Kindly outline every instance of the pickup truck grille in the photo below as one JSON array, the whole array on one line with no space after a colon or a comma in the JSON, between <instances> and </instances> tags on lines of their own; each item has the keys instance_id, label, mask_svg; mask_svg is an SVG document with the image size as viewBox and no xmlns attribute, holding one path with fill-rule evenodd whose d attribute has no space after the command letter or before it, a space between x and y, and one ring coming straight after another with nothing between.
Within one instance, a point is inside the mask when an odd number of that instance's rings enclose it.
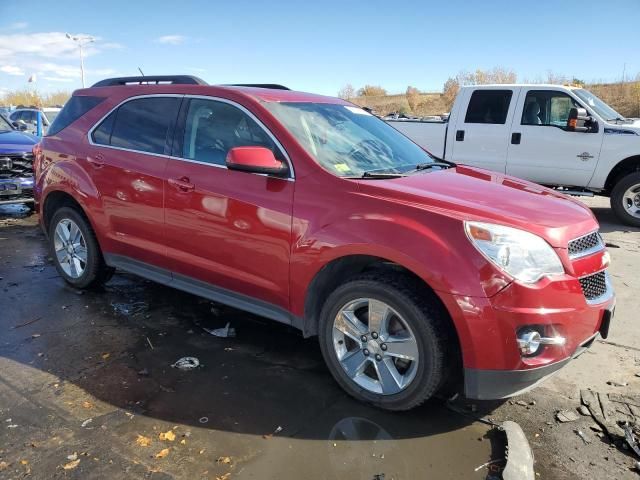
<instances>
[{"instance_id":1,"label":"pickup truck grille","mask_svg":"<svg viewBox=\"0 0 640 480\"><path fill-rule=\"evenodd\" d=\"M588 301L596 299L605 295L608 289L605 270L582 278L581 277L580 282L585 297Z\"/></svg>"},{"instance_id":2,"label":"pickup truck grille","mask_svg":"<svg viewBox=\"0 0 640 480\"><path fill-rule=\"evenodd\" d=\"M33 170L33 155L30 153L5 155L0 153L0 179L23 178L32 177L34 173Z\"/></svg>"},{"instance_id":3,"label":"pickup truck grille","mask_svg":"<svg viewBox=\"0 0 640 480\"><path fill-rule=\"evenodd\" d=\"M597 232L593 232L573 240L568 243L568 249L569 257L573 259L576 258L588 255L604 248L604 243L599 233Z\"/></svg>"}]
</instances>

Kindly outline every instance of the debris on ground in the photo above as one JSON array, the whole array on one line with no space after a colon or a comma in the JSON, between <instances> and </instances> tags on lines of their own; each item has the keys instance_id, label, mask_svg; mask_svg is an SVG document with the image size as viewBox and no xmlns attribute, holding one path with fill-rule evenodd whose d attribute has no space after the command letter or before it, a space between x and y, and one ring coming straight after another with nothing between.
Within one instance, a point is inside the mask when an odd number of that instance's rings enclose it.
<instances>
[{"instance_id":1,"label":"debris on ground","mask_svg":"<svg viewBox=\"0 0 640 480\"><path fill-rule=\"evenodd\" d=\"M142 312L148 309L148 303L140 301L139 302L125 303L112 303L111 305L115 313L125 316L133 316Z\"/></svg>"},{"instance_id":2,"label":"debris on ground","mask_svg":"<svg viewBox=\"0 0 640 480\"><path fill-rule=\"evenodd\" d=\"M77 458L78 457L77 452L74 452L74 453L67 456L67 459L71 461L75 461Z\"/></svg>"},{"instance_id":3,"label":"debris on ground","mask_svg":"<svg viewBox=\"0 0 640 480\"><path fill-rule=\"evenodd\" d=\"M170 430L166 432L161 432L159 435L159 439L163 441L174 441L176 437L174 431Z\"/></svg>"},{"instance_id":4,"label":"debris on ground","mask_svg":"<svg viewBox=\"0 0 640 480\"><path fill-rule=\"evenodd\" d=\"M216 463L221 464L227 465L231 465L232 463L232 458L228 456L222 456L217 458Z\"/></svg>"},{"instance_id":5,"label":"debris on ground","mask_svg":"<svg viewBox=\"0 0 640 480\"><path fill-rule=\"evenodd\" d=\"M13 326L12 329L15 329L30 325L40 320L43 317L38 317L36 318L31 320L24 323L23 323L16 325Z\"/></svg>"},{"instance_id":6,"label":"debris on ground","mask_svg":"<svg viewBox=\"0 0 640 480\"><path fill-rule=\"evenodd\" d=\"M600 393L589 390L581 390L581 400L583 405L587 406L592 417L608 436L613 440L623 440L625 437L625 432L619 425L629 423L636 425L640 425L640 395L629 395L614 393Z\"/></svg>"},{"instance_id":7,"label":"debris on ground","mask_svg":"<svg viewBox=\"0 0 640 480\"><path fill-rule=\"evenodd\" d=\"M76 460L70 462L63 465L63 469L66 470L71 470L76 468L79 464L81 460L80 459L76 459Z\"/></svg>"},{"instance_id":8,"label":"debris on ground","mask_svg":"<svg viewBox=\"0 0 640 480\"><path fill-rule=\"evenodd\" d=\"M640 457L640 449L634 435L633 431L631 427L628 423L625 423L624 428L625 435L625 439L627 443L638 457Z\"/></svg>"},{"instance_id":9,"label":"debris on ground","mask_svg":"<svg viewBox=\"0 0 640 480\"><path fill-rule=\"evenodd\" d=\"M578 408L578 411L581 415L586 416L591 416L591 414L588 408L584 405L580 405Z\"/></svg>"},{"instance_id":10,"label":"debris on ground","mask_svg":"<svg viewBox=\"0 0 640 480\"><path fill-rule=\"evenodd\" d=\"M271 434L267 434L263 435L263 438L267 439L271 438L275 435L281 432L284 429L280 426L278 426Z\"/></svg>"},{"instance_id":11,"label":"debris on ground","mask_svg":"<svg viewBox=\"0 0 640 480\"><path fill-rule=\"evenodd\" d=\"M201 424L205 424L209 422L209 418L205 416L199 419L199 423Z\"/></svg>"},{"instance_id":12,"label":"debris on ground","mask_svg":"<svg viewBox=\"0 0 640 480\"><path fill-rule=\"evenodd\" d=\"M195 369L200 366L200 362L198 358L194 357L183 357L179 359L170 367L174 368L178 368L177 369L186 371Z\"/></svg>"},{"instance_id":13,"label":"debris on ground","mask_svg":"<svg viewBox=\"0 0 640 480\"><path fill-rule=\"evenodd\" d=\"M585 435L581 430L577 429L573 431L582 439L585 444L590 444L591 442Z\"/></svg>"},{"instance_id":14,"label":"debris on ground","mask_svg":"<svg viewBox=\"0 0 640 480\"><path fill-rule=\"evenodd\" d=\"M526 408L527 404L526 402L522 400L519 400L515 402L516 404L520 406L525 406Z\"/></svg>"},{"instance_id":15,"label":"debris on ground","mask_svg":"<svg viewBox=\"0 0 640 480\"><path fill-rule=\"evenodd\" d=\"M501 430L505 432L507 439L506 464L502 472L502 478L505 480L535 480L533 465L534 460L532 450L520 425L512 421L504 421L501 426Z\"/></svg>"},{"instance_id":16,"label":"debris on ground","mask_svg":"<svg viewBox=\"0 0 640 480\"><path fill-rule=\"evenodd\" d=\"M564 423L576 421L579 418L577 414L570 410L561 410L556 413L556 418L559 422Z\"/></svg>"},{"instance_id":17,"label":"debris on ground","mask_svg":"<svg viewBox=\"0 0 640 480\"><path fill-rule=\"evenodd\" d=\"M82 422L81 427L86 427L94 420L91 418L89 418Z\"/></svg>"},{"instance_id":18,"label":"debris on ground","mask_svg":"<svg viewBox=\"0 0 640 480\"><path fill-rule=\"evenodd\" d=\"M140 370L136 373L140 376L146 377L149 376L149 372L148 369L144 368Z\"/></svg>"},{"instance_id":19,"label":"debris on ground","mask_svg":"<svg viewBox=\"0 0 640 480\"><path fill-rule=\"evenodd\" d=\"M495 459L480 465L474 469L474 472L476 472L482 469L483 468L487 467L496 463L499 463L504 461L504 459Z\"/></svg>"},{"instance_id":20,"label":"debris on ground","mask_svg":"<svg viewBox=\"0 0 640 480\"><path fill-rule=\"evenodd\" d=\"M148 447L151 443L151 439L148 437L138 434L137 438L136 439L136 444L142 447Z\"/></svg>"},{"instance_id":21,"label":"debris on ground","mask_svg":"<svg viewBox=\"0 0 640 480\"><path fill-rule=\"evenodd\" d=\"M163 449L154 455L156 459L164 458L170 453L170 449L167 448Z\"/></svg>"},{"instance_id":22,"label":"debris on ground","mask_svg":"<svg viewBox=\"0 0 640 480\"><path fill-rule=\"evenodd\" d=\"M222 338L226 338L235 337L236 333L235 328L231 327L228 321L225 327L214 329L210 329L202 327L204 331L214 336Z\"/></svg>"},{"instance_id":23,"label":"debris on ground","mask_svg":"<svg viewBox=\"0 0 640 480\"><path fill-rule=\"evenodd\" d=\"M620 382L611 380L606 382L608 383L606 384L613 386L620 387L624 387L628 386L628 383L626 382Z\"/></svg>"},{"instance_id":24,"label":"debris on ground","mask_svg":"<svg viewBox=\"0 0 640 480\"><path fill-rule=\"evenodd\" d=\"M374 475L372 480L385 480L385 474L383 473L379 473L381 474L376 474Z\"/></svg>"}]
</instances>

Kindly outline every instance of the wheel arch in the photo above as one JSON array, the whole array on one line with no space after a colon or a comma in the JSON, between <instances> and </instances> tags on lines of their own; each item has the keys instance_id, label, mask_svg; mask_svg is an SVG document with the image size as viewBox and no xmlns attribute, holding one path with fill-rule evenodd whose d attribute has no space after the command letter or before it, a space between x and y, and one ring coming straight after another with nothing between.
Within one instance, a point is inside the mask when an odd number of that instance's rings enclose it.
<instances>
[{"instance_id":1,"label":"wheel arch","mask_svg":"<svg viewBox=\"0 0 640 480\"><path fill-rule=\"evenodd\" d=\"M612 191L616 183L627 174L640 171L640 155L634 155L618 162L611 170L606 179L604 187L607 194L611 194Z\"/></svg>"},{"instance_id":2,"label":"wheel arch","mask_svg":"<svg viewBox=\"0 0 640 480\"><path fill-rule=\"evenodd\" d=\"M41 222L46 235L48 235L51 220L57 210L63 207L69 207L74 209L84 216L90 224L92 224L91 220L86 213L83 206L74 196L67 192L62 190L55 190L47 193L46 197L44 199L41 211L42 218Z\"/></svg>"},{"instance_id":3,"label":"wheel arch","mask_svg":"<svg viewBox=\"0 0 640 480\"><path fill-rule=\"evenodd\" d=\"M323 266L312 279L307 290L304 305L303 332L305 337L314 336L318 334L319 317L324 303L333 290L350 279L367 272L376 271L406 275L420 292L434 300L446 315L447 323L450 328L450 333L455 343L453 347L461 365L462 359L461 344L458 330L447 308L434 289L420 276L408 268L395 262L379 256L360 254L352 254L335 258Z\"/></svg>"}]
</instances>

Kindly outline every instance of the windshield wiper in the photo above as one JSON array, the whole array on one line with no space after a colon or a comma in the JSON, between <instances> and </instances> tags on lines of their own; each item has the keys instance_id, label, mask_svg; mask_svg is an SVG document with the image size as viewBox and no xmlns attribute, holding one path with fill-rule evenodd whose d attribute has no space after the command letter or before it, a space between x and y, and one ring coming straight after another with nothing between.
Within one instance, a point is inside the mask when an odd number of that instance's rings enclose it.
<instances>
[{"instance_id":1,"label":"windshield wiper","mask_svg":"<svg viewBox=\"0 0 640 480\"><path fill-rule=\"evenodd\" d=\"M365 171L362 175L361 177L355 177L358 178L383 179L388 178L396 178L408 176L406 174L400 173L383 173L372 171Z\"/></svg>"},{"instance_id":2,"label":"windshield wiper","mask_svg":"<svg viewBox=\"0 0 640 480\"><path fill-rule=\"evenodd\" d=\"M418 164L415 167L414 171L419 171L433 168L434 167L451 168L455 166L455 164L443 162L436 161L434 162L429 162Z\"/></svg>"},{"instance_id":3,"label":"windshield wiper","mask_svg":"<svg viewBox=\"0 0 640 480\"><path fill-rule=\"evenodd\" d=\"M609 122L618 122L627 123L632 122L631 120L624 118L620 117L616 117L616 118L606 120Z\"/></svg>"}]
</instances>

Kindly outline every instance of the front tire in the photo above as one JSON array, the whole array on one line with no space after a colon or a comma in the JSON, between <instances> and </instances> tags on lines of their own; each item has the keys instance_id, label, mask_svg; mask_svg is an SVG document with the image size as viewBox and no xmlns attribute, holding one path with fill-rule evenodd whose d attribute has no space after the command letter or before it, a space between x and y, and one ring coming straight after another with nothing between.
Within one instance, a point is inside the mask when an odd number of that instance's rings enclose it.
<instances>
[{"instance_id":1,"label":"front tire","mask_svg":"<svg viewBox=\"0 0 640 480\"><path fill-rule=\"evenodd\" d=\"M51 220L49 230L49 241L51 253L56 269L66 282L77 288L87 288L100 285L109 280L114 273L114 269L106 265L99 247L94 231L86 218L74 208L64 207L56 211Z\"/></svg>"},{"instance_id":2,"label":"front tire","mask_svg":"<svg viewBox=\"0 0 640 480\"><path fill-rule=\"evenodd\" d=\"M625 176L616 183L611 193L610 201L612 208L620 220L625 224L636 227L640 227L640 172L634 172Z\"/></svg>"},{"instance_id":3,"label":"front tire","mask_svg":"<svg viewBox=\"0 0 640 480\"><path fill-rule=\"evenodd\" d=\"M407 410L419 405L436 393L445 381L450 349L449 327L445 313L433 295L418 290L416 285L407 277L393 273L374 273L355 278L339 287L328 297L321 312L319 330L321 351L329 369L336 380L346 392L357 399L388 410Z\"/></svg>"}]
</instances>

